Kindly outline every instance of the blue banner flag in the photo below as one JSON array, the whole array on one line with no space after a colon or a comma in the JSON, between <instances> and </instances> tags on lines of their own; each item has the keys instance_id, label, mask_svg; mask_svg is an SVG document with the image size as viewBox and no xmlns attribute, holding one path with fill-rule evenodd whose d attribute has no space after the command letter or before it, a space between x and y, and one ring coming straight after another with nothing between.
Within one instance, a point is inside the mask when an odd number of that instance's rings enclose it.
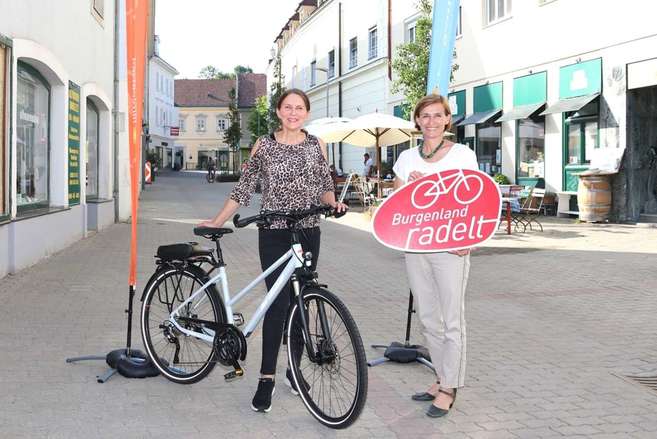
<instances>
[{"instance_id":1,"label":"blue banner flag","mask_svg":"<svg viewBox=\"0 0 657 439\"><path fill-rule=\"evenodd\" d=\"M431 47L427 83L427 94L436 93L447 96L452 64L454 46L457 28L457 23L459 15L459 0L434 0L432 26Z\"/></svg>"}]
</instances>

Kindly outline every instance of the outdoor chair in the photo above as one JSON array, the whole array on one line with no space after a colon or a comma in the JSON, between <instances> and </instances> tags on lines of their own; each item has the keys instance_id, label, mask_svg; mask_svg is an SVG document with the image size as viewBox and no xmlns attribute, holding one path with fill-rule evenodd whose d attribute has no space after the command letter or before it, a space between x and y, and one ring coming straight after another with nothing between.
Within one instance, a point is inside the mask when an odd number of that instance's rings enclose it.
<instances>
[{"instance_id":1,"label":"outdoor chair","mask_svg":"<svg viewBox=\"0 0 657 439\"><path fill-rule=\"evenodd\" d=\"M369 181L364 177L360 177L355 177L352 181L357 199L363 206L364 210L368 208L373 204L377 197L372 193L374 189L374 183Z\"/></svg>"},{"instance_id":2,"label":"outdoor chair","mask_svg":"<svg viewBox=\"0 0 657 439\"><path fill-rule=\"evenodd\" d=\"M539 218L544 212L543 206L545 195L545 189L537 188L532 188L529 194L525 199L518 213L514 215L512 213L512 221L514 221L517 230L521 225L524 232L528 226L533 232L533 226L538 226L543 233L543 228Z\"/></svg>"}]
</instances>

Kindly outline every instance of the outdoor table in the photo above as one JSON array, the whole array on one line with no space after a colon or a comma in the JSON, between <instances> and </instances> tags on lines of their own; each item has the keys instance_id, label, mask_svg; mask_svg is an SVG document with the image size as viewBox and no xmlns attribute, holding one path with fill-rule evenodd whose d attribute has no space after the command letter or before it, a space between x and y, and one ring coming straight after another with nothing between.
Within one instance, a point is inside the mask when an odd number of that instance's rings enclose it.
<instances>
[{"instance_id":1,"label":"outdoor table","mask_svg":"<svg viewBox=\"0 0 657 439\"><path fill-rule=\"evenodd\" d=\"M511 233L511 212L512 208L511 205L514 200L517 201L521 198L520 197L514 196L503 196L502 198L502 202L506 204L506 212L507 230L507 234L510 235Z\"/></svg>"}]
</instances>

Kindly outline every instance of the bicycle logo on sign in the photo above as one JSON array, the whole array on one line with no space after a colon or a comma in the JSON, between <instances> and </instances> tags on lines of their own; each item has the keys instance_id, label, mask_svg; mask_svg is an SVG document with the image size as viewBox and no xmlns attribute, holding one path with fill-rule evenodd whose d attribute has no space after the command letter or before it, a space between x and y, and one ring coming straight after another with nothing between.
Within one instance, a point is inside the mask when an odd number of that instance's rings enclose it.
<instances>
[{"instance_id":1,"label":"bicycle logo on sign","mask_svg":"<svg viewBox=\"0 0 657 439\"><path fill-rule=\"evenodd\" d=\"M471 204L479 198L484 188L484 182L477 174L465 175L460 168L459 171L444 177L438 172L438 181L426 181L421 183L413 190L411 200L413 206L418 209L426 209L434 205L438 200L440 196L453 190L456 201L464 205Z\"/></svg>"}]
</instances>

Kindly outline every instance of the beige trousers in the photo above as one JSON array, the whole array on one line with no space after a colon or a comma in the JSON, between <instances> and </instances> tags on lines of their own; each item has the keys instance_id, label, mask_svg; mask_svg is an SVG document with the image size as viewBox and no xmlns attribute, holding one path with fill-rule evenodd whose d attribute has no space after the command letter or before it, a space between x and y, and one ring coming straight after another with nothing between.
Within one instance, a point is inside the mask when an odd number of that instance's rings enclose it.
<instances>
[{"instance_id":1,"label":"beige trousers","mask_svg":"<svg viewBox=\"0 0 657 439\"><path fill-rule=\"evenodd\" d=\"M435 370L442 387L449 388L463 387L464 383L466 360L466 326L464 314L464 298L470 265L470 256L459 256L445 252L437 253L406 253L405 258L409 283L413 294L415 306L423 326L428 347Z\"/></svg>"}]
</instances>

